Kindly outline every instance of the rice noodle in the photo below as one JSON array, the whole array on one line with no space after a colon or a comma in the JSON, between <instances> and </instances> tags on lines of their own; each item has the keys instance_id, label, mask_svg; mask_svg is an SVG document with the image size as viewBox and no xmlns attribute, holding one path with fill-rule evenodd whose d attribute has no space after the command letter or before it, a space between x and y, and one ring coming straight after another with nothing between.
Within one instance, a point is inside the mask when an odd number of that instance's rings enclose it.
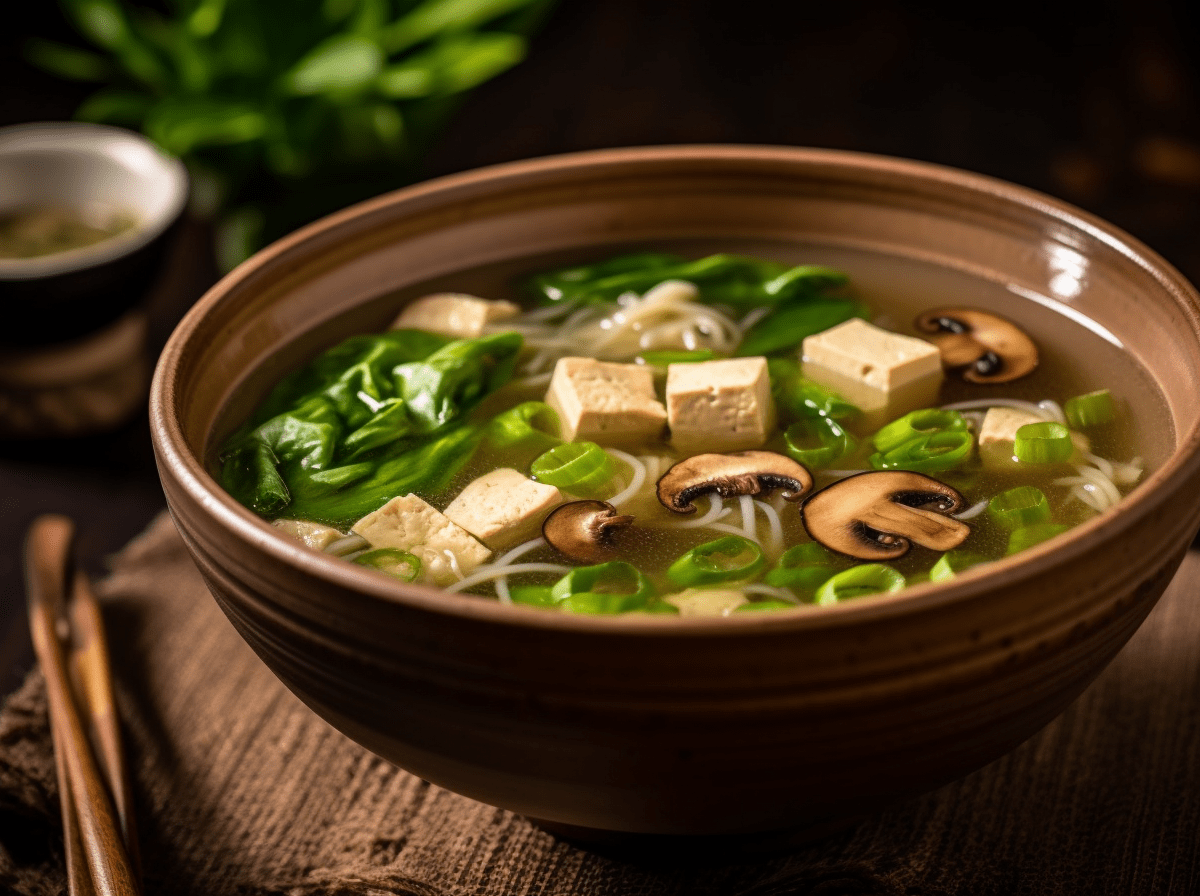
<instances>
[{"instance_id":1,"label":"rice noodle","mask_svg":"<svg viewBox=\"0 0 1200 896\"><path fill-rule=\"evenodd\" d=\"M616 495L608 499L607 503L615 507L619 507L641 489L647 478L647 468L639 459L626 452L610 447L607 452L629 466L632 472L632 478L628 485Z\"/></svg>"},{"instance_id":2,"label":"rice noodle","mask_svg":"<svg viewBox=\"0 0 1200 896\"><path fill-rule=\"evenodd\" d=\"M716 521L731 513L733 509L724 507L722 501L716 497L711 497L708 511L700 517L683 521L653 521L647 524L656 528L701 528L710 526Z\"/></svg>"},{"instance_id":3,"label":"rice noodle","mask_svg":"<svg viewBox=\"0 0 1200 896\"><path fill-rule=\"evenodd\" d=\"M744 331L748 330L761 320L774 309L770 306L765 306L753 309L744 316L738 323L739 327Z\"/></svg>"},{"instance_id":4,"label":"rice noodle","mask_svg":"<svg viewBox=\"0 0 1200 896\"><path fill-rule=\"evenodd\" d=\"M729 524L719 522L715 522L710 524L706 527L714 530L745 537L754 542L759 543L753 532L747 537L745 527L740 527Z\"/></svg>"},{"instance_id":5,"label":"rice noodle","mask_svg":"<svg viewBox=\"0 0 1200 896\"><path fill-rule=\"evenodd\" d=\"M990 503L990 499L985 499L956 515L952 518L962 521L972 519L984 512Z\"/></svg>"},{"instance_id":6,"label":"rice noodle","mask_svg":"<svg viewBox=\"0 0 1200 896\"><path fill-rule=\"evenodd\" d=\"M747 539L756 540L755 509L753 499L747 495L741 495L739 499L742 523L742 533Z\"/></svg>"},{"instance_id":7,"label":"rice noodle","mask_svg":"<svg viewBox=\"0 0 1200 896\"><path fill-rule=\"evenodd\" d=\"M783 552L783 536L782 525L779 515L772 506L765 501L755 499L754 503L767 519L769 529L768 548L768 553L773 559Z\"/></svg>"},{"instance_id":8,"label":"rice noodle","mask_svg":"<svg viewBox=\"0 0 1200 896\"><path fill-rule=\"evenodd\" d=\"M547 544L546 539L540 536L522 543L514 547L488 565L497 567L509 564L521 556Z\"/></svg>"},{"instance_id":9,"label":"rice noodle","mask_svg":"<svg viewBox=\"0 0 1200 896\"><path fill-rule=\"evenodd\" d=\"M457 557L453 551L449 549L443 549L442 552L448 559L451 570L458 580L462 580L464 576L459 563Z\"/></svg>"},{"instance_id":10,"label":"rice noodle","mask_svg":"<svg viewBox=\"0 0 1200 896\"><path fill-rule=\"evenodd\" d=\"M564 575L571 571L571 567L562 564L542 563L528 563L526 564L512 564L498 567L492 564L477 568L474 573L448 586L444 590L451 592L460 592L486 581L500 577L523 573L540 573Z\"/></svg>"},{"instance_id":11,"label":"rice noodle","mask_svg":"<svg viewBox=\"0 0 1200 896\"><path fill-rule=\"evenodd\" d=\"M511 604L512 600L508 585L508 578L506 574L496 579L495 588L499 602L503 604Z\"/></svg>"}]
</instances>

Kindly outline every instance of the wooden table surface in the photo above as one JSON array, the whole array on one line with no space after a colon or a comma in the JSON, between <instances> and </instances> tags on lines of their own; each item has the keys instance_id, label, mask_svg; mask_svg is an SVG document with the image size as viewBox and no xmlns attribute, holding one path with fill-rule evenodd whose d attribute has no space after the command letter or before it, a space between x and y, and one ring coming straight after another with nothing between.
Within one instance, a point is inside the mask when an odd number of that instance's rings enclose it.
<instances>
[{"instance_id":1,"label":"wooden table surface","mask_svg":"<svg viewBox=\"0 0 1200 896\"><path fill-rule=\"evenodd\" d=\"M519 158L602 147L667 143L727 142L822 146L886 153L961 167L1014 181L1074 202L1134 233L1194 279L1200 278L1200 78L1194 49L1198 28L1188 2L1113 0L1101 3L1003 4L963 20L961 4L885 2L798 4L768 17L766 3L704 0L563 0L523 64L478 90L465 104L426 162L429 177ZM66 512L79 521L82 562L94 572L163 506L143 416L115 432L80 440L0 443L0 694L14 689L30 663L19 552L23 532L37 513ZM24 27L5 35L0 53L0 124L68 118L88 89L41 75L22 61L20 47L30 33L68 39L71 33L54 5L30 8ZM154 347L216 276L209 254L210 232L202 222L190 221L151 307Z\"/></svg>"}]
</instances>

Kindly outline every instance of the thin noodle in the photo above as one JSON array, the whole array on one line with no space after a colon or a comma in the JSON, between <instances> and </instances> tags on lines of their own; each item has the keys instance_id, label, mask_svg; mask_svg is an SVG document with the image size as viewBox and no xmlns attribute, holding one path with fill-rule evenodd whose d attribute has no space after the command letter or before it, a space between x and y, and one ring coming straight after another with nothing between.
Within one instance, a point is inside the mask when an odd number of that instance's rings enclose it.
<instances>
[{"instance_id":1,"label":"thin noodle","mask_svg":"<svg viewBox=\"0 0 1200 896\"><path fill-rule=\"evenodd\" d=\"M352 552L357 552L369 546L368 540L357 533L352 533L335 540L322 549L327 553L337 556L344 556Z\"/></svg>"},{"instance_id":2,"label":"thin noodle","mask_svg":"<svg viewBox=\"0 0 1200 896\"><path fill-rule=\"evenodd\" d=\"M747 584L741 586L742 591L747 594L759 594L774 597L795 604L799 604L800 602L796 595L786 588L776 587L763 584Z\"/></svg>"},{"instance_id":3,"label":"thin noodle","mask_svg":"<svg viewBox=\"0 0 1200 896\"><path fill-rule=\"evenodd\" d=\"M755 504L762 512L767 520L769 528L769 543L768 552L772 558L782 553L783 547L783 538L782 525L779 515L771 505L761 500L755 500Z\"/></svg>"},{"instance_id":4,"label":"thin noodle","mask_svg":"<svg viewBox=\"0 0 1200 896\"><path fill-rule=\"evenodd\" d=\"M1031 402L1014 399L983 399L946 404L941 407L945 410L966 410L985 409L993 407L1003 407L1026 411L1031 414L1049 422L1053 422L1053 413Z\"/></svg>"},{"instance_id":5,"label":"thin noodle","mask_svg":"<svg viewBox=\"0 0 1200 896\"><path fill-rule=\"evenodd\" d=\"M562 564L540 563L529 563L525 564L513 564L498 568L493 565L479 568L472 574L444 588L449 592L460 592L466 589L498 577L522 573L545 573L563 575L571 571L571 567Z\"/></svg>"},{"instance_id":6,"label":"thin noodle","mask_svg":"<svg viewBox=\"0 0 1200 896\"><path fill-rule=\"evenodd\" d=\"M1037 402L1037 406L1053 416L1055 422L1066 425L1066 417L1060 405L1056 402L1048 399Z\"/></svg>"},{"instance_id":7,"label":"thin noodle","mask_svg":"<svg viewBox=\"0 0 1200 896\"><path fill-rule=\"evenodd\" d=\"M540 536L522 543L514 547L494 561L489 565L497 567L509 564L519 557L536 549L543 546L547 543L545 539Z\"/></svg>"},{"instance_id":8,"label":"thin noodle","mask_svg":"<svg viewBox=\"0 0 1200 896\"><path fill-rule=\"evenodd\" d=\"M755 519L755 511L753 499L747 495L743 495L739 497L739 503L741 514L743 535L749 539L755 539L757 529Z\"/></svg>"},{"instance_id":9,"label":"thin noodle","mask_svg":"<svg viewBox=\"0 0 1200 896\"><path fill-rule=\"evenodd\" d=\"M607 452L629 466L632 472L632 477L630 483L616 495L608 499L608 503L614 507L618 507L638 492L646 481L647 477L647 470L645 465L637 458L632 455L618 449L608 448Z\"/></svg>"},{"instance_id":10,"label":"thin noodle","mask_svg":"<svg viewBox=\"0 0 1200 896\"><path fill-rule=\"evenodd\" d=\"M508 577L505 575L499 577L495 583L495 589L500 603L505 604L512 604L511 594L508 587Z\"/></svg>"},{"instance_id":11,"label":"thin noodle","mask_svg":"<svg viewBox=\"0 0 1200 896\"><path fill-rule=\"evenodd\" d=\"M717 522L719 523L712 523L707 527L714 530L749 538L749 539L758 543L758 540L753 533L748 536L745 533L745 528Z\"/></svg>"},{"instance_id":12,"label":"thin noodle","mask_svg":"<svg viewBox=\"0 0 1200 896\"><path fill-rule=\"evenodd\" d=\"M989 499L984 499L960 513L955 515L954 518L961 521L971 519L981 514L987 507L989 503Z\"/></svg>"}]
</instances>

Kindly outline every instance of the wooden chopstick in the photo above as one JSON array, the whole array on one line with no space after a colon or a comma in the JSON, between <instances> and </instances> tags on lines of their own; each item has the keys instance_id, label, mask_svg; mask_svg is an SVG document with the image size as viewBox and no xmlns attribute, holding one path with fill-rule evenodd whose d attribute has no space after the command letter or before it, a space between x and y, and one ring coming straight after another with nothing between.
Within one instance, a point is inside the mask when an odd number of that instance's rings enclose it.
<instances>
[{"instance_id":1,"label":"wooden chopstick","mask_svg":"<svg viewBox=\"0 0 1200 896\"><path fill-rule=\"evenodd\" d=\"M34 648L45 678L61 788L67 791L71 805L64 814L64 831L68 845L68 873L77 875L84 864L92 889L87 891L80 879L73 884L74 891L105 896L137 896L141 891L124 846L112 800L97 767L72 691L58 624L66 620L63 614L73 526L64 516L46 515L35 520L27 536L25 551L29 621ZM85 860L81 863L74 859L73 831Z\"/></svg>"},{"instance_id":2,"label":"wooden chopstick","mask_svg":"<svg viewBox=\"0 0 1200 896\"><path fill-rule=\"evenodd\" d=\"M85 713L91 742L98 764L112 798L128 859L135 878L139 876L139 855L134 817L131 779L121 742L120 728L113 691L109 654L99 605L85 573L76 571L67 611L70 627L70 646L69 668L75 688L75 694Z\"/></svg>"}]
</instances>

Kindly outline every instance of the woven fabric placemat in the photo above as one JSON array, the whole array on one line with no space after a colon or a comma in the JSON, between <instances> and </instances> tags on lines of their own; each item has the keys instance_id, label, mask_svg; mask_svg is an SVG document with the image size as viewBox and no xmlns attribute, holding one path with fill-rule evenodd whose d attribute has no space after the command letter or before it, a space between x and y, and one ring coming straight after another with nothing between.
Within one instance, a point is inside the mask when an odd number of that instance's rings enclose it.
<instances>
[{"instance_id":1,"label":"woven fabric placemat","mask_svg":"<svg viewBox=\"0 0 1200 896\"><path fill-rule=\"evenodd\" d=\"M321 721L282 686L239 638L206 591L166 514L119 556L101 590L132 767L147 894L258 896L569 894L604 896L875 894L894 896L1049 894L1200 894L1200 552L1189 552L1183 569L1146 624L1095 684L1054 723L1009 755L963 780L874 817L835 837L785 853L751 854L708 844L701 855L621 860L569 845L512 814L435 787L370 754ZM56 788L43 681L36 669L0 711L0 892L23 895L66 893Z\"/></svg>"}]
</instances>

